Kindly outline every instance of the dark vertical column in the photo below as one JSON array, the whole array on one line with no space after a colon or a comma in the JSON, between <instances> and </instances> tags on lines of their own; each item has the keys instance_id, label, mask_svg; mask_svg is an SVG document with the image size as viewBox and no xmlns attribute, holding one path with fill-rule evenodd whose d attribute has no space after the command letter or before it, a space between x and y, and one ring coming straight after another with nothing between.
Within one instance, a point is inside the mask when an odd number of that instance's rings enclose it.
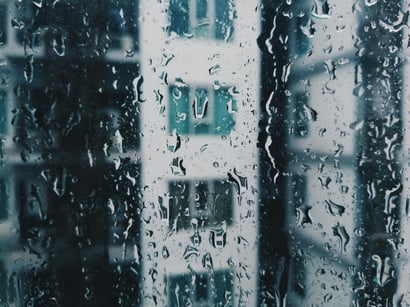
<instances>
[{"instance_id":1,"label":"dark vertical column","mask_svg":"<svg viewBox=\"0 0 410 307\"><path fill-rule=\"evenodd\" d=\"M355 92L358 97L360 117L364 124L358 136L357 148L358 194L357 211L356 213L358 228L364 230L364 235L357 238L357 258L359 262L355 284L355 302L357 306L394 306L393 297L396 290L399 272L397 272L394 263L397 245L399 244L400 195L402 188L401 184L400 163L397 157L399 147L403 137L401 111L402 70L403 64L400 54L402 39L401 28L407 23L406 13L402 11L401 2L385 0L371 6L362 5L361 20L358 29L358 39L356 43L358 59L357 84Z\"/></svg>"},{"instance_id":2,"label":"dark vertical column","mask_svg":"<svg viewBox=\"0 0 410 307\"><path fill-rule=\"evenodd\" d=\"M285 92L286 88L286 81L282 76L286 75L285 71L289 62L288 58L287 45L281 39L287 36L289 20L283 12L291 8L283 1L262 1L261 9L262 21L262 32L258 39L258 43L262 54L262 79L261 106L262 114L260 122L260 133L258 142L260 150L260 205L259 270L259 306L282 306L287 291L289 258L285 227L285 188L286 182L282 174L286 164L285 131L285 107L287 99Z\"/></svg>"}]
</instances>

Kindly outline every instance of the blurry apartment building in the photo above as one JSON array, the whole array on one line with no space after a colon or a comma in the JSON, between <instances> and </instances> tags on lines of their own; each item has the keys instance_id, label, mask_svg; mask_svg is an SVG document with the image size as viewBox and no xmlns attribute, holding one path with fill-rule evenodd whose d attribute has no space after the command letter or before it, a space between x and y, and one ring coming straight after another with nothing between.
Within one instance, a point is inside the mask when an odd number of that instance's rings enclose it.
<instances>
[{"instance_id":1,"label":"blurry apartment building","mask_svg":"<svg viewBox=\"0 0 410 307\"><path fill-rule=\"evenodd\" d=\"M258 201L258 155L257 150L260 59L255 39L259 31L259 10L253 1L171 1L167 3L152 1L0 1L1 170L0 191L1 203L0 302L9 306L176 306L190 302L195 306L231 306L240 304L257 305Z\"/></svg>"}]
</instances>

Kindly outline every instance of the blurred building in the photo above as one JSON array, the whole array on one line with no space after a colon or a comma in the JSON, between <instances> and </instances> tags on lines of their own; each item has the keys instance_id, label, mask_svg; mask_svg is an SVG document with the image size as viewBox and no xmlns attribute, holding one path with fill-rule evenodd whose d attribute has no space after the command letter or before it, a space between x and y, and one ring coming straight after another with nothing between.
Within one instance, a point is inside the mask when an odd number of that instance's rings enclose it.
<instances>
[{"instance_id":1,"label":"blurred building","mask_svg":"<svg viewBox=\"0 0 410 307\"><path fill-rule=\"evenodd\" d=\"M10 305L54 306L151 305L174 305L188 300L197 305L232 305L241 302L254 306L257 296L257 200L257 155L255 143L257 138L259 67L258 51L253 39L259 31L257 3L236 3L229 0L221 2L207 1L170 1L169 6L148 1L54 2L35 1L1 2L1 91L2 175L0 185L2 204L2 251L0 300Z\"/></svg>"},{"instance_id":2,"label":"blurred building","mask_svg":"<svg viewBox=\"0 0 410 307\"><path fill-rule=\"evenodd\" d=\"M287 122L285 144L288 157L285 163L287 171L285 203L290 262L287 301L289 305L320 306L331 304L362 306L393 304L402 304L404 300L400 293L396 293L397 277L405 273L396 271L397 261L406 253L401 246L399 225L405 203L399 196L402 190L401 163L397 146L402 137L401 62L399 54L402 44L402 37L399 33L400 16L394 31L388 23L401 13L400 5L385 3L366 2L302 1L287 11L285 4L280 12L285 16L294 16L289 20L288 63L290 72L284 97ZM384 13L385 19L379 19Z\"/></svg>"},{"instance_id":3,"label":"blurred building","mask_svg":"<svg viewBox=\"0 0 410 307\"><path fill-rule=\"evenodd\" d=\"M131 305L138 301L140 293L140 266L134 253L139 241L139 218L137 214L139 203L139 121L133 82L139 75L138 57L137 4L129 1L115 2L90 2L0 1L1 26L0 32L2 152L1 187L2 220L1 227L1 280L0 301L9 306L102 306Z\"/></svg>"},{"instance_id":4,"label":"blurred building","mask_svg":"<svg viewBox=\"0 0 410 307\"><path fill-rule=\"evenodd\" d=\"M356 185L358 180L355 167L356 137L357 119L357 99L354 95L356 67L354 42L351 37L355 32L357 14L352 13L352 3L320 5L319 0L313 9L311 1L306 1L297 5L292 11L295 17L291 23L289 43L292 72L289 81L290 95L287 100L289 105L286 111L289 122L286 142L289 154L286 204L290 256L291 260L288 299L291 306L296 305L311 306L335 303L345 306L351 305L353 284L347 268L356 266L355 251L355 217L357 212Z\"/></svg>"},{"instance_id":5,"label":"blurred building","mask_svg":"<svg viewBox=\"0 0 410 307\"><path fill-rule=\"evenodd\" d=\"M254 1L205 1L175 0L165 4L146 1L141 2L141 67L144 78L143 91L145 100L141 105L141 125L144 136L142 140L144 199L145 206L142 219L143 245L144 305L178 306L189 304L196 306L233 306L239 304L253 306L257 304L257 264L258 242L256 242L258 222L258 174L257 133L260 60L255 38L259 30L259 16L258 3Z\"/></svg>"}]
</instances>

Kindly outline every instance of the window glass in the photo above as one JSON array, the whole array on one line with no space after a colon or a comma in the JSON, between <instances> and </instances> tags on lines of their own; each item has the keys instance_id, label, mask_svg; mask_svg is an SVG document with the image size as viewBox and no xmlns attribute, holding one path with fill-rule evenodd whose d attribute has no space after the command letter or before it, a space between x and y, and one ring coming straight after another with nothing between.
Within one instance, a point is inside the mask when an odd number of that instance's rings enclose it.
<instances>
[{"instance_id":1,"label":"window glass","mask_svg":"<svg viewBox=\"0 0 410 307\"><path fill-rule=\"evenodd\" d=\"M221 223L232 224L232 212L234 204L232 185L226 181L211 180L213 181L191 181L170 183L170 218L169 225L178 229L197 229L197 227L203 227L216 226Z\"/></svg>"},{"instance_id":2,"label":"window glass","mask_svg":"<svg viewBox=\"0 0 410 307\"><path fill-rule=\"evenodd\" d=\"M235 13L233 6L234 6L234 2L230 0L225 0L223 1L218 1L215 7L215 38L219 40L229 41L233 35L234 29L234 24L233 26Z\"/></svg>"},{"instance_id":3,"label":"window glass","mask_svg":"<svg viewBox=\"0 0 410 307\"><path fill-rule=\"evenodd\" d=\"M170 33L174 32L179 35L184 35L189 34L190 30L190 0L171 0L170 3L169 12L170 18L170 22L169 29Z\"/></svg>"},{"instance_id":4,"label":"window glass","mask_svg":"<svg viewBox=\"0 0 410 307\"><path fill-rule=\"evenodd\" d=\"M304 306L410 306L409 272L410 230L410 175L409 32L410 0L397 1L375 0L283 0L85 0L0 0L0 306L9 306Z\"/></svg>"},{"instance_id":5,"label":"window glass","mask_svg":"<svg viewBox=\"0 0 410 307\"><path fill-rule=\"evenodd\" d=\"M198 135L205 134L229 134L234 127L235 123L234 118L234 111L236 107L236 103L227 89L209 90L211 89L196 87L198 88L183 88L171 86L170 91L171 102L170 105L170 130L182 134L194 134Z\"/></svg>"},{"instance_id":6,"label":"window glass","mask_svg":"<svg viewBox=\"0 0 410 307\"><path fill-rule=\"evenodd\" d=\"M224 0L220 1L212 0L175 0L170 2L169 15L169 33L175 33L180 36L184 36L190 38L192 37L196 39L208 39L228 42L232 39L234 31L234 20L236 16L234 4L233 0Z\"/></svg>"}]
</instances>

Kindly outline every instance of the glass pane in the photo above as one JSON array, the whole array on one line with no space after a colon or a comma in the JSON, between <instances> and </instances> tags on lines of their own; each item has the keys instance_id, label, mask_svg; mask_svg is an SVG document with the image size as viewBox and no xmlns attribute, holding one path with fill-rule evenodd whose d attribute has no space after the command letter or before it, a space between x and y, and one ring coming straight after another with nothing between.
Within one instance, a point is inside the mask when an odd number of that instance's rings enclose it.
<instances>
[{"instance_id":1,"label":"glass pane","mask_svg":"<svg viewBox=\"0 0 410 307\"><path fill-rule=\"evenodd\" d=\"M9 306L314 306L410 306L409 273L410 192L409 179L410 128L409 85L409 1L258 0L92 0L86 1L0 0L0 305Z\"/></svg>"}]
</instances>

